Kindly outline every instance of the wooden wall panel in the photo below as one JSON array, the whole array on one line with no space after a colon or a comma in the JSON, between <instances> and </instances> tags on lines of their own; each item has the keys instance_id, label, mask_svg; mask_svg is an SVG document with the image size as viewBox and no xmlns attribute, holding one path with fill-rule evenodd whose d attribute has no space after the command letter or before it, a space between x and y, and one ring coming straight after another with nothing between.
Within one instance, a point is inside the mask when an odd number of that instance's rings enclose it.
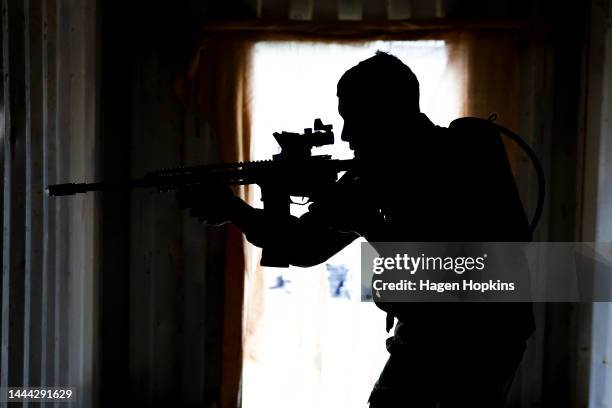
<instances>
[{"instance_id":1,"label":"wooden wall panel","mask_svg":"<svg viewBox=\"0 0 612 408\"><path fill-rule=\"evenodd\" d=\"M179 210L174 195L142 190L133 192L131 199L131 248L129 309L130 313L129 356L129 385L134 403L149 405L156 403L203 405L214 403L219 397L221 365L221 342L223 330L223 284L225 232L223 228L205 227L184 211ZM172 64L158 50L141 56L136 60L132 113L132 177L142 176L147 171L160 168L220 162L218 144L208 125L195 112L187 112L174 94L173 84L175 71Z\"/></svg>"},{"instance_id":2,"label":"wooden wall panel","mask_svg":"<svg viewBox=\"0 0 612 408\"><path fill-rule=\"evenodd\" d=\"M183 308L182 212L178 208L173 194L162 194L152 190L134 191L132 198L132 248L130 308L130 354L132 383L137 386L135 398L150 405L153 401L169 403L181 398L183 378ZM179 166L182 162L183 125L183 114L181 106L173 95L173 71L159 55L151 54L139 62L133 110L134 116L132 163L132 176L138 177L153 169Z\"/></svg>"},{"instance_id":3,"label":"wooden wall panel","mask_svg":"<svg viewBox=\"0 0 612 408\"><path fill-rule=\"evenodd\" d=\"M186 404L209 404L216 400L218 393L221 356L222 318L219 314L223 306L220 295L223 291L223 277L225 235L223 229L204 226L184 212L182 223L182 251L184 260L183 271L183 319L182 324L184 328L183 349L184 362L183 369L183 393ZM183 152L183 160L186 166L204 163L214 163L219 161L219 149L213 133L207 123L192 113L186 113Z\"/></svg>"}]
</instances>

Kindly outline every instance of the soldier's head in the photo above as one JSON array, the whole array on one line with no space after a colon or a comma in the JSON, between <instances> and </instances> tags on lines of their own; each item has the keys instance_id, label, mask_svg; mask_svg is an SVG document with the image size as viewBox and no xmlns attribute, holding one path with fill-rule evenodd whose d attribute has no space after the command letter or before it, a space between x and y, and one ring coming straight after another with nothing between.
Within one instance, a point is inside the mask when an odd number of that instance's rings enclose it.
<instances>
[{"instance_id":1,"label":"soldier's head","mask_svg":"<svg viewBox=\"0 0 612 408\"><path fill-rule=\"evenodd\" d=\"M348 142L354 151L356 156L362 156L364 152L373 152L382 144L392 144L396 138L406 137L405 133L412 121L419 113L419 82L411 69L395 56L378 51L375 55L361 62L344 73L337 84L337 94L339 101L339 112L344 120L342 135L342 140Z\"/></svg>"}]
</instances>

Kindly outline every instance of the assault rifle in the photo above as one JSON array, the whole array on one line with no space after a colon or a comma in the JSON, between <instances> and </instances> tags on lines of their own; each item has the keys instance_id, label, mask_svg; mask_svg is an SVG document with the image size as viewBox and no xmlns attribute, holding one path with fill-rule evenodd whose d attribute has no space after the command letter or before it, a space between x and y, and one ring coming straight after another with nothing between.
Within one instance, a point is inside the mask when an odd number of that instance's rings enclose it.
<instances>
[{"instance_id":1,"label":"assault rifle","mask_svg":"<svg viewBox=\"0 0 612 408\"><path fill-rule=\"evenodd\" d=\"M331 125L324 125L318 118L314 122L314 130L307 127L302 134L287 132L273 133L282 150L270 160L204 165L157 170L147 173L143 178L114 180L90 183L69 183L47 186L47 193L52 196L65 196L94 191L121 190L137 188L154 188L161 192L176 192L183 188L203 187L212 182L222 182L231 185L257 184L261 187L264 204L264 213L270 223L280 226L286 225L290 214L291 197L312 197L337 181L338 173L350 169L353 161L332 159L329 155L312 155L311 148L333 144L334 138ZM265 266L289 267L283 247L284 240L282 229L276 239L277 243L263 249L261 264Z\"/></svg>"}]
</instances>

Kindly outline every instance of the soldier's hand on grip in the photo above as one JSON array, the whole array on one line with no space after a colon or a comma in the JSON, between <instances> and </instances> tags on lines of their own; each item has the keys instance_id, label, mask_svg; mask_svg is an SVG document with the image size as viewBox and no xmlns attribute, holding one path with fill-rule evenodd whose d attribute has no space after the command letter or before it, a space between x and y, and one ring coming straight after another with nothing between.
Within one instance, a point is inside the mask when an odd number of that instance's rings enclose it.
<instances>
[{"instance_id":1,"label":"soldier's hand on grip","mask_svg":"<svg viewBox=\"0 0 612 408\"><path fill-rule=\"evenodd\" d=\"M184 209L190 209L189 215L197 218L200 223L212 225L222 225L231 222L232 210L237 199L229 185L219 182L212 181L204 185L182 187L176 194L179 208Z\"/></svg>"}]
</instances>

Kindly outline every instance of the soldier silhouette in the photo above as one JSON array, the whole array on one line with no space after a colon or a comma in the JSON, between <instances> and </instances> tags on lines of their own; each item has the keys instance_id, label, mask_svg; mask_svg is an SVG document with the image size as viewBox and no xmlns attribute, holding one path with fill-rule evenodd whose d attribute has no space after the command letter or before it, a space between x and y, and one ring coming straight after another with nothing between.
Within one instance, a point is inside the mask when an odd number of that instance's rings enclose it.
<instances>
[{"instance_id":1,"label":"soldier silhouette","mask_svg":"<svg viewBox=\"0 0 612 408\"><path fill-rule=\"evenodd\" d=\"M309 206L308 212L299 218L291 217L284 226L275 225L264 217L263 211L252 207L235 196L229 187L211 184L209 190L181 190L177 195L181 208L191 208L191 214L204 223L216 225L231 222L244 232L250 243L263 248L282 240L291 244L284 246L291 264L304 267L320 264L360 236L374 242L526 242L531 240L528 224L499 134L465 120L456 121L447 128L435 126L419 109L419 82L409 67L390 54L379 52L350 69L338 81L339 112L344 121L342 137L354 152L358 165L343 175L334 187ZM535 328L530 303L377 303L388 314L387 331L391 328L393 320L397 319L393 335L386 341L390 356L370 396L370 407L502 407L525 348L525 342Z\"/></svg>"}]
</instances>

